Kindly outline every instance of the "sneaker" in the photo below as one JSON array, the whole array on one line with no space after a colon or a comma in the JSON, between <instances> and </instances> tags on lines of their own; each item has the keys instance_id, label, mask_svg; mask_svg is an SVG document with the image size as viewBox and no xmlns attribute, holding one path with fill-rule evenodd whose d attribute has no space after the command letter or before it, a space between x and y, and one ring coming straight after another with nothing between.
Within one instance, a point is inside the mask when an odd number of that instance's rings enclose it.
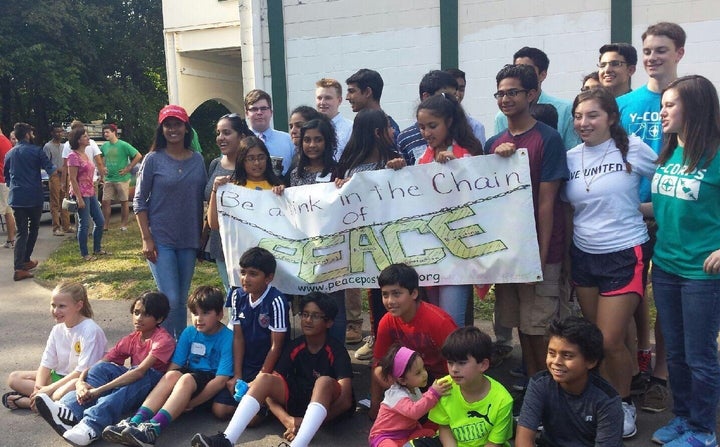
<instances>
[{"instance_id":1,"label":"sneaker","mask_svg":"<svg viewBox=\"0 0 720 447\"><path fill-rule=\"evenodd\" d=\"M494 342L490 362L490 367L492 368L500 366L510 355L514 347L503 344L495 343Z\"/></svg>"},{"instance_id":2,"label":"sneaker","mask_svg":"<svg viewBox=\"0 0 720 447\"><path fill-rule=\"evenodd\" d=\"M636 396L641 395L647 392L650 385L650 377L646 373L640 373L632 377L631 386L631 395Z\"/></svg>"},{"instance_id":3,"label":"sneaker","mask_svg":"<svg viewBox=\"0 0 720 447\"><path fill-rule=\"evenodd\" d=\"M38 413L44 418L58 434L62 436L65 432L69 430L79 422L78 420L67 407L54 401L46 394L42 393L36 395L35 402Z\"/></svg>"},{"instance_id":4,"label":"sneaker","mask_svg":"<svg viewBox=\"0 0 720 447\"><path fill-rule=\"evenodd\" d=\"M22 265L22 269L28 271L29 271L36 268L38 264L38 261L36 260L29 260Z\"/></svg>"},{"instance_id":5,"label":"sneaker","mask_svg":"<svg viewBox=\"0 0 720 447\"><path fill-rule=\"evenodd\" d=\"M715 434L714 433L700 432L689 430L671 442L664 444L665 447L716 447L718 446Z\"/></svg>"},{"instance_id":6,"label":"sneaker","mask_svg":"<svg viewBox=\"0 0 720 447\"><path fill-rule=\"evenodd\" d=\"M667 387L659 383L651 383L643 397L641 403L641 410L654 413L659 413L664 411L667 409L669 397L669 391Z\"/></svg>"},{"instance_id":7,"label":"sneaker","mask_svg":"<svg viewBox=\"0 0 720 447\"><path fill-rule=\"evenodd\" d=\"M652 355L652 350L646 350L638 349L637 352L637 359L640 373L649 374L651 369Z\"/></svg>"},{"instance_id":8,"label":"sneaker","mask_svg":"<svg viewBox=\"0 0 720 447\"><path fill-rule=\"evenodd\" d=\"M372 359L373 355L373 349L375 341L375 336L370 335L362 339L365 343L356 351L354 355L356 359L361 360L368 360Z\"/></svg>"},{"instance_id":9,"label":"sneaker","mask_svg":"<svg viewBox=\"0 0 720 447\"><path fill-rule=\"evenodd\" d=\"M76 228L72 226L71 226L67 229L63 231L67 234L73 234L77 232Z\"/></svg>"},{"instance_id":10,"label":"sneaker","mask_svg":"<svg viewBox=\"0 0 720 447\"><path fill-rule=\"evenodd\" d=\"M521 366L517 366L519 367L514 368L509 371L509 374L513 377L519 378L523 378L527 377L526 370Z\"/></svg>"},{"instance_id":11,"label":"sneaker","mask_svg":"<svg viewBox=\"0 0 720 447\"><path fill-rule=\"evenodd\" d=\"M53 231L53 235L56 236L64 237L65 233L61 229L57 229Z\"/></svg>"},{"instance_id":12,"label":"sneaker","mask_svg":"<svg viewBox=\"0 0 720 447\"><path fill-rule=\"evenodd\" d=\"M121 226L123 227L120 227L120 231L123 232L125 232L129 229L125 226Z\"/></svg>"},{"instance_id":13,"label":"sneaker","mask_svg":"<svg viewBox=\"0 0 720 447\"><path fill-rule=\"evenodd\" d=\"M674 417L668 424L656 430L653 434L651 440L656 443L662 445L670 442L680 437L689 430L689 427L686 419L682 417Z\"/></svg>"},{"instance_id":14,"label":"sneaker","mask_svg":"<svg viewBox=\"0 0 720 447\"><path fill-rule=\"evenodd\" d=\"M20 281L26 279L33 278L34 276L32 273L22 269L20 270L16 270L14 271L13 280L16 281Z\"/></svg>"},{"instance_id":15,"label":"sneaker","mask_svg":"<svg viewBox=\"0 0 720 447\"><path fill-rule=\"evenodd\" d=\"M129 445L141 447L145 447L154 446L159 434L159 424L147 421L149 422L142 422L136 426L130 425L122 431L123 441Z\"/></svg>"},{"instance_id":16,"label":"sneaker","mask_svg":"<svg viewBox=\"0 0 720 447\"><path fill-rule=\"evenodd\" d=\"M233 447L233 445L227 438L224 433L219 433L215 435L211 436L206 435L201 433L196 433L191 440L191 447Z\"/></svg>"},{"instance_id":17,"label":"sneaker","mask_svg":"<svg viewBox=\"0 0 720 447\"><path fill-rule=\"evenodd\" d=\"M99 437L95 430L85 423L81 421L81 422L65 432L62 437L73 445L78 446L87 446L99 438Z\"/></svg>"},{"instance_id":18,"label":"sneaker","mask_svg":"<svg viewBox=\"0 0 720 447\"><path fill-rule=\"evenodd\" d=\"M346 344L356 344L362 341L362 336L361 323L357 322L347 322L346 331Z\"/></svg>"},{"instance_id":19,"label":"sneaker","mask_svg":"<svg viewBox=\"0 0 720 447\"><path fill-rule=\"evenodd\" d=\"M524 377L518 379L514 381L511 387L514 390L522 392L526 391L529 381L528 377Z\"/></svg>"},{"instance_id":20,"label":"sneaker","mask_svg":"<svg viewBox=\"0 0 720 447\"><path fill-rule=\"evenodd\" d=\"M623 438L628 438L633 437L637 433L636 418L636 409L634 404L629 404L623 401L622 406L624 416L623 425Z\"/></svg>"},{"instance_id":21,"label":"sneaker","mask_svg":"<svg viewBox=\"0 0 720 447\"><path fill-rule=\"evenodd\" d=\"M105 428L102 433L102 438L106 441L113 443L125 445L133 445L126 443L125 439L122 434L125 429L131 426L136 426L136 424L132 423L129 418L120 421L114 425L110 425Z\"/></svg>"},{"instance_id":22,"label":"sneaker","mask_svg":"<svg viewBox=\"0 0 720 447\"><path fill-rule=\"evenodd\" d=\"M4 248L14 248L14 241L9 240L4 244Z\"/></svg>"}]
</instances>

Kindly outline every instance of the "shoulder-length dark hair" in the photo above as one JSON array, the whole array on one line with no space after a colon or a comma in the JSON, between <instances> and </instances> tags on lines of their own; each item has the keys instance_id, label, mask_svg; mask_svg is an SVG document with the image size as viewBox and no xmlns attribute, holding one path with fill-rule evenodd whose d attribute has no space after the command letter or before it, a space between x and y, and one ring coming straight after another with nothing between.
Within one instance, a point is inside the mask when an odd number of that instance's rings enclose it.
<instances>
[{"instance_id":1,"label":"shoulder-length dark hair","mask_svg":"<svg viewBox=\"0 0 720 447\"><path fill-rule=\"evenodd\" d=\"M84 126L78 126L70 131L68 135L68 142L71 149L75 150L79 149L79 142L80 138L86 134L86 130Z\"/></svg>"},{"instance_id":2,"label":"shoulder-length dark hair","mask_svg":"<svg viewBox=\"0 0 720 447\"><path fill-rule=\"evenodd\" d=\"M328 173L333 172L337 164L334 158L337 147L337 138L335 130L332 124L325 116L318 119L313 119L307 122L301 129L300 137L301 145L299 153L299 158L297 168L300 175L304 173L305 167L311 162L305 154L302 148L304 138L307 130L313 129L317 129L323 137L325 146L322 155L321 160L323 164L322 176L326 176Z\"/></svg>"},{"instance_id":3,"label":"shoulder-length dark hair","mask_svg":"<svg viewBox=\"0 0 720 447\"><path fill-rule=\"evenodd\" d=\"M344 178L349 170L361 164L371 156L374 150L378 151L379 158L375 169L383 168L389 160L398 156L394 148L394 142L388 133L389 121L387 116L381 109L364 109L357 114L354 120L351 136L343 151L336 173L337 177Z\"/></svg>"},{"instance_id":4,"label":"shoulder-length dark hair","mask_svg":"<svg viewBox=\"0 0 720 447\"><path fill-rule=\"evenodd\" d=\"M239 115L235 113L232 113L221 116L218 120L218 123L223 120L227 120L230 124L231 128L240 135L245 137L250 136L254 136L254 134L247 125L246 120Z\"/></svg>"},{"instance_id":5,"label":"shoulder-length dark hair","mask_svg":"<svg viewBox=\"0 0 720 447\"><path fill-rule=\"evenodd\" d=\"M699 164L703 162L702 168L706 168L717 154L720 144L720 107L717 91L712 82L700 75L691 75L679 78L672 82L664 89L663 94L671 89L675 90L682 104L683 118L682 132L683 142L683 163L687 166L686 173L690 173L697 168ZM678 144L678 133L669 133L664 136L664 143L657 162L661 166L669 160Z\"/></svg>"},{"instance_id":6,"label":"shoulder-length dark hair","mask_svg":"<svg viewBox=\"0 0 720 447\"><path fill-rule=\"evenodd\" d=\"M427 110L435 117L442 119L448 124L448 137L455 141L459 146L465 148L473 155L479 155L483 153L482 143L475 137L469 124L465 112L454 96L446 93L443 93L431 96L422 101L417 108L416 115L422 110Z\"/></svg>"},{"instance_id":7,"label":"shoulder-length dark hair","mask_svg":"<svg viewBox=\"0 0 720 447\"><path fill-rule=\"evenodd\" d=\"M257 147L260 148L266 157L266 165L264 174L265 180L273 186L281 185L282 182L275 173L272 167L272 160L269 152L263 141L254 136L248 136L241 140L234 171L232 178L235 184L243 186L247 184L247 173L244 166L244 163L250 149Z\"/></svg>"},{"instance_id":8,"label":"shoulder-length dark hair","mask_svg":"<svg viewBox=\"0 0 720 447\"><path fill-rule=\"evenodd\" d=\"M167 141L163 133L163 127L161 122L157 127L155 132L154 139L149 150L151 152L163 148L167 148ZM193 130L188 122L184 122L185 127L187 131L184 136L183 147L190 150L193 136Z\"/></svg>"},{"instance_id":9,"label":"shoulder-length dark hair","mask_svg":"<svg viewBox=\"0 0 720 447\"><path fill-rule=\"evenodd\" d=\"M628 162L627 157L629 146L629 141L627 133L620 123L620 113L615 98L608 89L601 87L595 87L578 94L573 103L572 109L573 117L579 104L588 100L596 100L602 109L608 114L608 118L611 122L609 129L611 137L620 151L626 170L629 175L632 171L632 165Z\"/></svg>"}]
</instances>

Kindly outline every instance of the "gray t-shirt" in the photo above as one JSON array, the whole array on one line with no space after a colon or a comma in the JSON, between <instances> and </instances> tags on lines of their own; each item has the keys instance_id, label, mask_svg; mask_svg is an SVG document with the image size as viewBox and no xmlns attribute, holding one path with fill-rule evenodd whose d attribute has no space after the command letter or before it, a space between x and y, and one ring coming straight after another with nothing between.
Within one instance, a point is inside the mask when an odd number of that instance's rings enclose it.
<instances>
[{"instance_id":1,"label":"gray t-shirt","mask_svg":"<svg viewBox=\"0 0 720 447\"><path fill-rule=\"evenodd\" d=\"M55 143L51 140L44 145L43 150L52 163L57 169L62 168L63 164L63 156L62 158L63 150L63 143Z\"/></svg>"},{"instance_id":2,"label":"gray t-shirt","mask_svg":"<svg viewBox=\"0 0 720 447\"><path fill-rule=\"evenodd\" d=\"M586 389L579 395L573 395L564 391L547 370L535 375L529 382L517 424L535 431L540 425L544 426L541 438L548 446L622 447L623 413L620 397L611 385L597 374L590 372Z\"/></svg>"},{"instance_id":3,"label":"gray t-shirt","mask_svg":"<svg viewBox=\"0 0 720 447\"><path fill-rule=\"evenodd\" d=\"M221 158L219 157L211 161L209 168L209 177L204 191L206 201L210 201L210 196L214 182L216 177L229 176L233 175L233 170L223 168L220 162ZM225 258L224 257L222 243L219 231L217 230L210 230L210 234L207 249L214 260L224 262Z\"/></svg>"},{"instance_id":4,"label":"gray t-shirt","mask_svg":"<svg viewBox=\"0 0 720 447\"><path fill-rule=\"evenodd\" d=\"M149 226L155 243L178 249L190 248L199 249L202 224L204 189L207 182L207 176L202 155L195 153L183 160L178 160L171 157L162 148L149 153L145 156L138 175L133 206L135 214L144 211L148 213Z\"/></svg>"}]
</instances>

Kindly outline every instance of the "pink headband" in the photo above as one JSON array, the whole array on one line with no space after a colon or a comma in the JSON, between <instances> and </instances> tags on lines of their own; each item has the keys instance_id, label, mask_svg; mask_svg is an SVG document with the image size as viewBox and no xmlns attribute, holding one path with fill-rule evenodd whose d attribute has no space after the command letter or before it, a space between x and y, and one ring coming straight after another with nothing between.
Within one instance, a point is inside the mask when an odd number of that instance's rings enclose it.
<instances>
[{"instance_id":1,"label":"pink headband","mask_svg":"<svg viewBox=\"0 0 720 447\"><path fill-rule=\"evenodd\" d=\"M403 346L398 351L394 358L393 375L396 379L397 378L401 377L405 371L408 365L409 360L416 352Z\"/></svg>"}]
</instances>

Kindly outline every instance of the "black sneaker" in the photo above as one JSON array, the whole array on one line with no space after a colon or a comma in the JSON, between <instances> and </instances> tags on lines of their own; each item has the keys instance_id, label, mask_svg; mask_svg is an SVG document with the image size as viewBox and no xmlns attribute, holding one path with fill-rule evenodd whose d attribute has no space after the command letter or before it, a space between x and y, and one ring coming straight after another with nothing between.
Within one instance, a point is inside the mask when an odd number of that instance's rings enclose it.
<instances>
[{"instance_id":1,"label":"black sneaker","mask_svg":"<svg viewBox=\"0 0 720 447\"><path fill-rule=\"evenodd\" d=\"M232 443L227 439L224 433L219 433L215 435L211 436L206 435L201 433L196 433L191 440L191 447L233 447Z\"/></svg>"},{"instance_id":2,"label":"black sneaker","mask_svg":"<svg viewBox=\"0 0 720 447\"><path fill-rule=\"evenodd\" d=\"M128 442L130 445L140 447L147 447L154 446L159 436L159 424L151 422L144 422L134 426L129 426L123 430L122 434L124 442Z\"/></svg>"},{"instance_id":3,"label":"black sneaker","mask_svg":"<svg viewBox=\"0 0 720 447\"><path fill-rule=\"evenodd\" d=\"M631 390L630 392L632 396L642 395L646 393L650 385L650 376L645 373L640 373L632 377L631 386Z\"/></svg>"},{"instance_id":4,"label":"black sneaker","mask_svg":"<svg viewBox=\"0 0 720 447\"><path fill-rule=\"evenodd\" d=\"M75 426L79 421L66 406L63 405L54 401L47 395L41 392L40 394L36 395L35 402L38 412L43 418L61 437L65 432Z\"/></svg>"},{"instance_id":5,"label":"black sneaker","mask_svg":"<svg viewBox=\"0 0 720 447\"><path fill-rule=\"evenodd\" d=\"M136 426L136 424L130 422L130 417L121 421L114 425L107 426L102 433L102 438L106 441L113 443L125 445L133 445L126 441L123 435L123 431L127 428L131 426Z\"/></svg>"}]
</instances>

